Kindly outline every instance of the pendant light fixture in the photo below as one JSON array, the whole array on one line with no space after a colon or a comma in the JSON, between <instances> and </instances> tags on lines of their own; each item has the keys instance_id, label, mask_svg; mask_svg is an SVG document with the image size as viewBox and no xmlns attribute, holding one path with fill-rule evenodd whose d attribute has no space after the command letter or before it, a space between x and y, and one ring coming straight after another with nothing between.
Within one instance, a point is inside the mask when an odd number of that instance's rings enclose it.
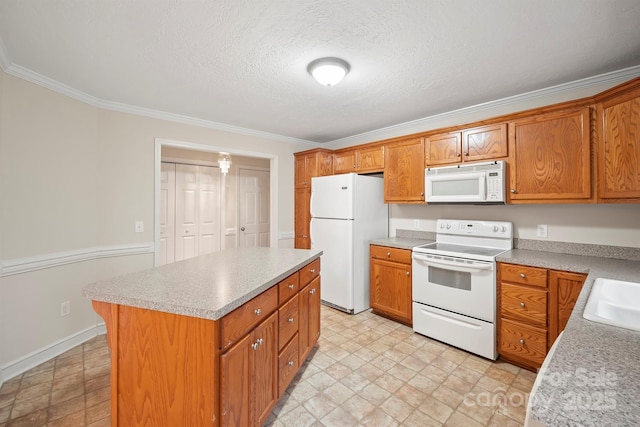
<instances>
[{"instance_id":1,"label":"pendant light fixture","mask_svg":"<svg viewBox=\"0 0 640 427\"><path fill-rule=\"evenodd\" d=\"M218 164L220 168L222 174L225 175L228 173L231 163L232 163L230 154L226 152L220 152L218 158Z\"/></svg>"},{"instance_id":2,"label":"pendant light fixture","mask_svg":"<svg viewBox=\"0 0 640 427\"><path fill-rule=\"evenodd\" d=\"M350 71L350 67L348 63L340 58L328 57L314 60L308 65L307 69L308 73L314 77L318 83L327 86L333 86L339 83L346 75Z\"/></svg>"}]
</instances>

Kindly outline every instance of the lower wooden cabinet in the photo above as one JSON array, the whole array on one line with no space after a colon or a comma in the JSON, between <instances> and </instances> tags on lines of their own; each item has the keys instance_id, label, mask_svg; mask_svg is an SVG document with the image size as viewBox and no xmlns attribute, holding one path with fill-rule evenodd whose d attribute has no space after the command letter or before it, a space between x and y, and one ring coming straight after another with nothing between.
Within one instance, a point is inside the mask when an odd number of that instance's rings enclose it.
<instances>
[{"instance_id":1,"label":"lower wooden cabinet","mask_svg":"<svg viewBox=\"0 0 640 427\"><path fill-rule=\"evenodd\" d=\"M262 426L277 401L278 395L278 358L277 325L278 313L274 312L248 335L220 356L220 395L221 421L223 426Z\"/></svg>"},{"instance_id":2,"label":"lower wooden cabinet","mask_svg":"<svg viewBox=\"0 0 640 427\"><path fill-rule=\"evenodd\" d=\"M299 342L299 364L302 365L303 361L307 358L311 350L317 341L320 335L320 305L321 301L320 290L320 277L316 277L300 291L300 319Z\"/></svg>"},{"instance_id":3,"label":"lower wooden cabinet","mask_svg":"<svg viewBox=\"0 0 640 427\"><path fill-rule=\"evenodd\" d=\"M532 370L537 370L541 365L548 351L560 333L565 327L571 314L586 278L585 274L573 273L542 268L502 263L499 262L497 283L498 307L498 352L501 358Z\"/></svg>"},{"instance_id":4,"label":"lower wooden cabinet","mask_svg":"<svg viewBox=\"0 0 640 427\"><path fill-rule=\"evenodd\" d=\"M373 312L411 326L412 322L412 297L411 254L410 250L371 245L370 250L370 304Z\"/></svg>"}]
</instances>

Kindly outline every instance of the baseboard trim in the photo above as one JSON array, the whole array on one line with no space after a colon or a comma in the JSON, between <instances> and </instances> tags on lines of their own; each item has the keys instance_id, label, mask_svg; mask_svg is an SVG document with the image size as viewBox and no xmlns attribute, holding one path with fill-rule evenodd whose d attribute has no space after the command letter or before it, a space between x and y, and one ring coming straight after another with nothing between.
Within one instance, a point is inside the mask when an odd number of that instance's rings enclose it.
<instances>
[{"instance_id":1,"label":"baseboard trim","mask_svg":"<svg viewBox=\"0 0 640 427\"><path fill-rule=\"evenodd\" d=\"M145 242L143 243L129 244L84 248L76 250L46 254L36 256L6 260L2 260L0 264L0 277L17 274L79 262L107 257L154 253L154 242Z\"/></svg>"},{"instance_id":2,"label":"baseboard trim","mask_svg":"<svg viewBox=\"0 0 640 427\"><path fill-rule=\"evenodd\" d=\"M21 374L87 341L96 336L101 335L106 333L106 327L104 322L96 325L62 339L52 344L35 351L21 358L11 362L0 368L0 388L4 382Z\"/></svg>"}]
</instances>

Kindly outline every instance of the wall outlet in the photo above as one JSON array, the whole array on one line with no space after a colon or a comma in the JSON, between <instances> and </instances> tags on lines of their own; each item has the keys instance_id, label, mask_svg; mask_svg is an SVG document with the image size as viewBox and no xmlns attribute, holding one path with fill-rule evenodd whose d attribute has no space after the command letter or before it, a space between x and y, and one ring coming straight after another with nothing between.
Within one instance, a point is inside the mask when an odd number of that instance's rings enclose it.
<instances>
[{"instance_id":1,"label":"wall outlet","mask_svg":"<svg viewBox=\"0 0 640 427\"><path fill-rule=\"evenodd\" d=\"M420 221L419 219L415 219L414 222L414 227L415 229L419 229L420 227Z\"/></svg>"},{"instance_id":2,"label":"wall outlet","mask_svg":"<svg viewBox=\"0 0 640 427\"><path fill-rule=\"evenodd\" d=\"M136 221L135 224L135 232L138 233L144 232L144 222L142 221Z\"/></svg>"},{"instance_id":3,"label":"wall outlet","mask_svg":"<svg viewBox=\"0 0 640 427\"><path fill-rule=\"evenodd\" d=\"M65 301L60 304L60 316L62 317L66 316L70 314L70 301Z\"/></svg>"},{"instance_id":4,"label":"wall outlet","mask_svg":"<svg viewBox=\"0 0 640 427\"><path fill-rule=\"evenodd\" d=\"M547 225L545 224L539 224L541 225L537 225L537 237L546 238L548 237L548 232Z\"/></svg>"}]
</instances>

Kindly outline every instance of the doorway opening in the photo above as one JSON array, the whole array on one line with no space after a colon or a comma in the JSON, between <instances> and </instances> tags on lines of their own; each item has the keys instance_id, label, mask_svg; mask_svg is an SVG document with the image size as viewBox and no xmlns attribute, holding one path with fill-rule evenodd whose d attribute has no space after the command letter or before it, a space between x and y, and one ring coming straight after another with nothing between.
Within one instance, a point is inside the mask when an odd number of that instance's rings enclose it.
<instances>
[{"instance_id":1,"label":"doorway opening","mask_svg":"<svg viewBox=\"0 0 640 427\"><path fill-rule=\"evenodd\" d=\"M273 155L171 140L156 139L155 156L155 207L154 220L155 266L202 254L239 246L264 246L277 247L277 157ZM222 174L217 163L217 155L222 151L232 154L232 165L227 174Z\"/></svg>"}]
</instances>

